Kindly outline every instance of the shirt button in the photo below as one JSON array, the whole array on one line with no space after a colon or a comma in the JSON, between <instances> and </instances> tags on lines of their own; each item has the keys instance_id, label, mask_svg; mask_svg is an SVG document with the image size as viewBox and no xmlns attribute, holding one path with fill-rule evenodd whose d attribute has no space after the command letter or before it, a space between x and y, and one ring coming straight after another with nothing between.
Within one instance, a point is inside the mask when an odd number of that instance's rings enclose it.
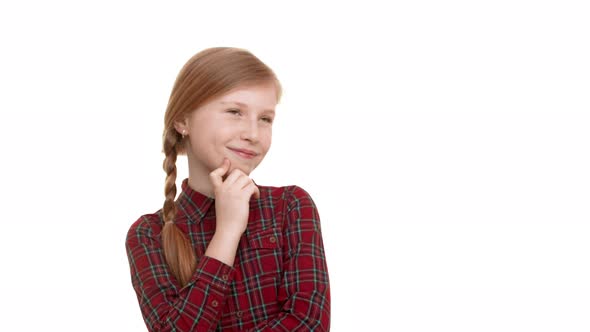
<instances>
[{"instance_id":1,"label":"shirt button","mask_svg":"<svg viewBox=\"0 0 590 332\"><path fill-rule=\"evenodd\" d=\"M217 300L213 300L211 303L211 304L213 307L217 307L218 305L218 301Z\"/></svg>"},{"instance_id":2,"label":"shirt button","mask_svg":"<svg viewBox=\"0 0 590 332\"><path fill-rule=\"evenodd\" d=\"M275 236L271 236L269 239L269 240L271 243L275 243L276 241L276 237Z\"/></svg>"},{"instance_id":3,"label":"shirt button","mask_svg":"<svg viewBox=\"0 0 590 332\"><path fill-rule=\"evenodd\" d=\"M237 317L242 317L243 313L242 311L238 311L236 314Z\"/></svg>"},{"instance_id":4,"label":"shirt button","mask_svg":"<svg viewBox=\"0 0 590 332\"><path fill-rule=\"evenodd\" d=\"M229 280L228 279L228 275L227 274L223 274L225 275L222 275L222 279L225 281Z\"/></svg>"}]
</instances>

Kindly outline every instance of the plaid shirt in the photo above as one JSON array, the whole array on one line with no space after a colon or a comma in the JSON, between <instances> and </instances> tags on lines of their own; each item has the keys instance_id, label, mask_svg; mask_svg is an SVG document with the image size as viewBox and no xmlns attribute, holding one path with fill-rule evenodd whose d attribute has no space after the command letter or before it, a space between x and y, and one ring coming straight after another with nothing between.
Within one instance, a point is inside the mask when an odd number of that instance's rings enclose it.
<instances>
[{"instance_id":1,"label":"plaid shirt","mask_svg":"<svg viewBox=\"0 0 590 332\"><path fill-rule=\"evenodd\" d=\"M261 197L257 199L251 199L247 229L241 237L233 267L211 257L203 255L215 231L216 221L214 199L192 189L185 178L182 183L182 191L177 200L178 212L175 223L190 239L198 258L196 270L187 285L181 288L169 271L162 250L160 232L163 225L161 209L152 214L143 215L130 226L125 243L130 266L132 284L137 296L142 315L149 331L328 331L330 326L330 293L329 280L317 208L309 194L299 186L272 187L259 186Z\"/></svg>"}]
</instances>

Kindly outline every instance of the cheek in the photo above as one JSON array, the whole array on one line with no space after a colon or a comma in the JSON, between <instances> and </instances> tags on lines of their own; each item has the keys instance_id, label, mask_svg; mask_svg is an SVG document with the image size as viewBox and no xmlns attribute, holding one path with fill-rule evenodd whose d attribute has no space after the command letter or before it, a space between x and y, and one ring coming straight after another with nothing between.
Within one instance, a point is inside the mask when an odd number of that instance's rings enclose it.
<instances>
[{"instance_id":1,"label":"cheek","mask_svg":"<svg viewBox=\"0 0 590 332\"><path fill-rule=\"evenodd\" d=\"M228 131L227 127L219 126L216 127L210 126L203 129L199 135L200 145L208 150L218 149L223 146L227 140L228 135Z\"/></svg>"},{"instance_id":2,"label":"cheek","mask_svg":"<svg viewBox=\"0 0 590 332\"><path fill-rule=\"evenodd\" d=\"M214 166L218 162L220 151L220 146L224 146L223 145L212 131L208 130L203 130L194 134L191 140L192 150L195 157L210 168Z\"/></svg>"},{"instance_id":3,"label":"cheek","mask_svg":"<svg viewBox=\"0 0 590 332\"><path fill-rule=\"evenodd\" d=\"M272 131L273 130L269 129L265 132L263 144L265 145L267 150L270 148L272 141Z\"/></svg>"}]
</instances>

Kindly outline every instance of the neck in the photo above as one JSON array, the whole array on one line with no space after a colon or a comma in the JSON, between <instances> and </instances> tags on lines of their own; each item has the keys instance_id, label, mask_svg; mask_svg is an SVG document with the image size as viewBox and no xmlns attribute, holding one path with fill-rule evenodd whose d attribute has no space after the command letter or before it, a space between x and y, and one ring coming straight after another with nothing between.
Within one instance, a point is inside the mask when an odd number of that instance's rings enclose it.
<instances>
[{"instance_id":1,"label":"neck","mask_svg":"<svg viewBox=\"0 0 590 332\"><path fill-rule=\"evenodd\" d=\"M188 180L188 184L190 188L203 194L209 197L214 198L214 189L212 183L210 182L208 170L203 167L205 166L196 162L192 162L189 160L188 170L189 174Z\"/></svg>"}]
</instances>

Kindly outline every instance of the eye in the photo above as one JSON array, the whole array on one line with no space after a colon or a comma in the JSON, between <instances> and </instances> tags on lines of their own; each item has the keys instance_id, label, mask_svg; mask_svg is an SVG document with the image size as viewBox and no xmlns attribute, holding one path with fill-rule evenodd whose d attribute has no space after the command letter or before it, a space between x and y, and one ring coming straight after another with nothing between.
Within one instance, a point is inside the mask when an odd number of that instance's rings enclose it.
<instances>
[{"instance_id":1,"label":"eye","mask_svg":"<svg viewBox=\"0 0 590 332\"><path fill-rule=\"evenodd\" d=\"M226 112L233 114L239 114L241 113L240 110L236 109L230 109Z\"/></svg>"},{"instance_id":2,"label":"eye","mask_svg":"<svg viewBox=\"0 0 590 332\"><path fill-rule=\"evenodd\" d=\"M262 120L267 122L269 123L272 123L272 119L267 117L265 117L261 119L264 119Z\"/></svg>"}]
</instances>

